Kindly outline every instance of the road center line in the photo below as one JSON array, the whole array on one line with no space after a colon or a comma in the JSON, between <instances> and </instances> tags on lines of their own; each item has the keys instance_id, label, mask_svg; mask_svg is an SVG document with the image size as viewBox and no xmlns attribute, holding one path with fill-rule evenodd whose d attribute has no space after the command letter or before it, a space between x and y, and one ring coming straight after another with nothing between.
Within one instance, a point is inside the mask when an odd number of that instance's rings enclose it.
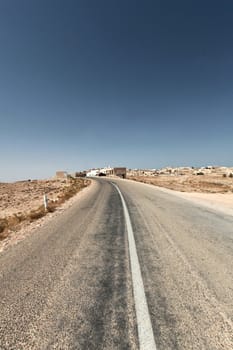
<instances>
[{"instance_id":1,"label":"road center line","mask_svg":"<svg viewBox=\"0 0 233 350\"><path fill-rule=\"evenodd\" d=\"M136 247L133 231L129 214L124 198L119 188L115 183L111 182L113 186L117 189L121 199L124 212L128 236L129 251L132 277L133 291L135 304L137 323L138 330L139 344L140 350L156 350L156 346L150 317L142 278Z\"/></svg>"}]
</instances>

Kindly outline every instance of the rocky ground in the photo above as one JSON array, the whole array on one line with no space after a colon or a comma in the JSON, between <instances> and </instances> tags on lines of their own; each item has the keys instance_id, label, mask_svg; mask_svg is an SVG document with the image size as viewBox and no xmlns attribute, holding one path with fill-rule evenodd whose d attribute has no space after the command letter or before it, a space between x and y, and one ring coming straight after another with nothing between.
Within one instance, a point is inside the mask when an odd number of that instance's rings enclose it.
<instances>
[{"instance_id":1,"label":"rocky ground","mask_svg":"<svg viewBox=\"0 0 233 350\"><path fill-rule=\"evenodd\" d=\"M0 241L5 239L10 235L19 231L27 226L31 223L38 220L46 215L55 211L67 200L73 196L90 183L90 181L85 179L78 178L76 179L57 179L43 180L23 181L12 183L0 183ZM45 211L44 204L44 195L46 194L48 201L48 207Z\"/></svg>"}]
</instances>

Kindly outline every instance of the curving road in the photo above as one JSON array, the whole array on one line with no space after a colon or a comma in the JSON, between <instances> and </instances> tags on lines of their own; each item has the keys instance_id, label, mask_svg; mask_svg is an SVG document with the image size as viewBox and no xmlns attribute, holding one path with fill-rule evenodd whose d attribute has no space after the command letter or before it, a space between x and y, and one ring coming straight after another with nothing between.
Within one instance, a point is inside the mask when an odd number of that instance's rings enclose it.
<instances>
[{"instance_id":1,"label":"curving road","mask_svg":"<svg viewBox=\"0 0 233 350\"><path fill-rule=\"evenodd\" d=\"M87 193L70 208L25 240L0 254L0 349L127 349L147 349L138 336L138 324L146 324L147 319L140 319L135 302L135 288L131 273L133 268L128 243L128 231L119 191L112 185L111 181L117 184L126 202L133 231L150 321L157 349L182 349L233 350L233 217L207 209L148 185L122 180L97 179Z\"/></svg>"}]
</instances>

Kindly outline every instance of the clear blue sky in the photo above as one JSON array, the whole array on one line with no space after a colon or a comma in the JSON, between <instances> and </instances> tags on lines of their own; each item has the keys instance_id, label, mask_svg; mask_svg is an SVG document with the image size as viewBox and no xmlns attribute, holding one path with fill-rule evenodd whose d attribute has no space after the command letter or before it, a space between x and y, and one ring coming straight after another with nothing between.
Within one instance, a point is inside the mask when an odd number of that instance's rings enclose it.
<instances>
[{"instance_id":1,"label":"clear blue sky","mask_svg":"<svg viewBox=\"0 0 233 350\"><path fill-rule=\"evenodd\" d=\"M0 9L0 182L28 178L40 178L52 176L56 170L72 171L107 165L119 165L135 168L156 168L164 166L188 165L193 166L214 164L232 166L233 134L233 0L181 0L140 1L136 0L0 0Z\"/></svg>"}]
</instances>

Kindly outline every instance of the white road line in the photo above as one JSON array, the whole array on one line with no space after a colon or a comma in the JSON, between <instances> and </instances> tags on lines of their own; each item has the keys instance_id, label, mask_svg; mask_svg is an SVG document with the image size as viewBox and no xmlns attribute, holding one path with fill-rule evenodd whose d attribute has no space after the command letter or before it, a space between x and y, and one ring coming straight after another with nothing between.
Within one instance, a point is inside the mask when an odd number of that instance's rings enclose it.
<instances>
[{"instance_id":1,"label":"white road line","mask_svg":"<svg viewBox=\"0 0 233 350\"><path fill-rule=\"evenodd\" d=\"M139 344L140 350L156 350L156 346L150 317L142 278L136 247L133 231L130 218L126 204L123 196L120 190L116 184L112 182L112 184L117 190L120 196L122 202L128 235L129 251L131 267L132 280L133 286L133 290L135 305L137 321Z\"/></svg>"}]
</instances>

